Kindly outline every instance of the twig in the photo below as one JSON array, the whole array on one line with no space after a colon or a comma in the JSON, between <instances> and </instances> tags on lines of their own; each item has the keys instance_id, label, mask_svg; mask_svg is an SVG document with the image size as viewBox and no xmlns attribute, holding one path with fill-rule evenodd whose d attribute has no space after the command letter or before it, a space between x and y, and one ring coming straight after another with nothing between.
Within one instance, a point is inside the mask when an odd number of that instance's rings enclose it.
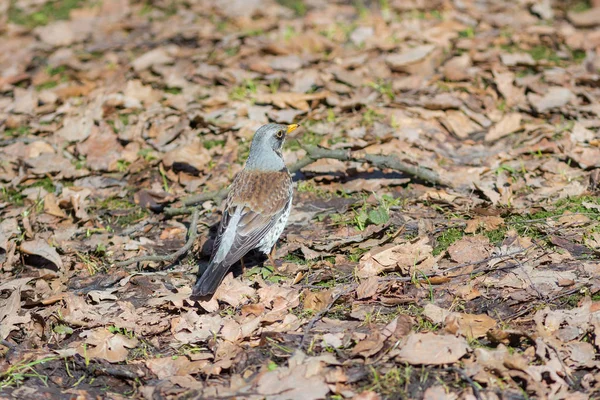
<instances>
[{"instance_id":1,"label":"twig","mask_svg":"<svg viewBox=\"0 0 600 400\"><path fill-rule=\"evenodd\" d=\"M355 289L358 286L355 284L353 284L348 287L342 290L337 294L333 298L328 305L311 319L305 327L301 341L299 347L301 350L304 346L304 344L309 333L317 322L328 312L329 312L338 299L344 295Z\"/></svg>"},{"instance_id":2,"label":"twig","mask_svg":"<svg viewBox=\"0 0 600 400\"><path fill-rule=\"evenodd\" d=\"M437 277L444 277L447 272L469 266L473 266L489 262L496 259L506 258L514 258L515 255L525 252L535 246L535 243L529 246L513 252L488 257L481 260L459 264L443 270L441 271L422 275L428 278ZM414 278L411 276L400 277L398 276L387 276L380 279L383 281L410 281ZM486 268L472 271L466 274L453 275L452 277L455 277L474 274L482 272L495 271L501 269L499 268L489 269Z\"/></svg>"},{"instance_id":3,"label":"twig","mask_svg":"<svg viewBox=\"0 0 600 400\"><path fill-rule=\"evenodd\" d=\"M461 378L469 384L473 390L474 397L478 400L482 400L481 394L479 390L478 386L466 373L466 372L459 368L455 367L450 367L445 370L454 372L461 376Z\"/></svg>"},{"instance_id":4,"label":"twig","mask_svg":"<svg viewBox=\"0 0 600 400\"><path fill-rule=\"evenodd\" d=\"M184 246L175 252L167 255L151 255L135 257L114 264L118 267L123 267L131 264L148 261L157 262L172 261L176 260L188 251L192 246L197 236L197 226L200 213L200 209L196 208L192 211L192 216L188 233L188 239Z\"/></svg>"},{"instance_id":5,"label":"twig","mask_svg":"<svg viewBox=\"0 0 600 400\"><path fill-rule=\"evenodd\" d=\"M2 339L1 341L0 339L0 344L12 350L14 350L17 346L11 343L4 339Z\"/></svg>"},{"instance_id":6,"label":"twig","mask_svg":"<svg viewBox=\"0 0 600 400\"><path fill-rule=\"evenodd\" d=\"M581 285L574 288L558 294L549 298L543 302L547 304L559 299L562 297L571 295L578 292L587 285ZM538 303L532 303L523 309L514 313L506 318L504 319L507 321L511 321L521 316L526 314L538 306Z\"/></svg>"},{"instance_id":7,"label":"twig","mask_svg":"<svg viewBox=\"0 0 600 400\"><path fill-rule=\"evenodd\" d=\"M214 200L219 202L227 195L229 191L229 187L227 187L220 190L216 191L200 193L200 194L187 197L182 199L182 203L186 206L194 205L209 200Z\"/></svg>"},{"instance_id":8,"label":"twig","mask_svg":"<svg viewBox=\"0 0 600 400\"><path fill-rule=\"evenodd\" d=\"M288 169L292 174L296 172L320 159L334 159L342 161L351 161L355 162L368 163L380 169L391 169L402 172L422 180L435 184L441 184L452 186L450 182L444 182L437 172L419 165L415 166L402 162L399 158L394 155L378 155L354 152L341 149L333 150L311 145L304 145L303 147L307 154L304 158L289 166ZM218 191L205 192L182 199L184 207L178 208L168 207L164 213L167 216L171 216L191 213L191 209L186 207L193 205L209 200L213 200L218 203L227 195L229 188L224 188Z\"/></svg>"},{"instance_id":9,"label":"twig","mask_svg":"<svg viewBox=\"0 0 600 400\"><path fill-rule=\"evenodd\" d=\"M307 151L307 155L304 159L300 160L289 167L290 172L295 172L308 165L320 159L334 159L344 161L365 162L381 169L387 168L406 173L415 177L434 184L441 184L452 185L448 182L443 182L439 175L434 171L419 165L415 166L402 162L399 158L394 155L379 155L353 152L346 150L332 150L312 145L304 145L303 148Z\"/></svg>"},{"instance_id":10,"label":"twig","mask_svg":"<svg viewBox=\"0 0 600 400\"><path fill-rule=\"evenodd\" d=\"M145 376L142 371L137 372L137 373L124 368L123 366L107 366L99 364L93 363L86 363L82 356L76 354L73 358L76 364L77 364L84 369L89 373L96 376L100 375L111 376L120 379L135 380Z\"/></svg>"}]
</instances>

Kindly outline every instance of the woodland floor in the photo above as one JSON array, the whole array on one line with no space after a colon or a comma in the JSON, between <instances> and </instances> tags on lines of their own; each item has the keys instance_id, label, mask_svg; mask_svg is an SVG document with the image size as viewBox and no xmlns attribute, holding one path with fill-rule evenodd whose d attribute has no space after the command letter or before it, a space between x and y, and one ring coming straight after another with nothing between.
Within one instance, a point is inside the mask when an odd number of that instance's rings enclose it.
<instances>
[{"instance_id":1,"label":"woodland floor","mask_svg":"<svg viewBox=\"0 0 600 400\"><path fill-rule=\"evenodd\" d=\"M365 0L328 2L316 0L152 0L0 0L0 398L88 398L401 399L600 399L600 112L600 11L584 1ZM260 255L250 255L245 272L236 266L211 301L197 303L188 298L198 269L207 265L223 191L243 165L254 129L270 121L302 124L286 142L284 157L290 166L321 146L354 161L321 158L295 172L294 210L277 248L277 271ZM191 250L173 262L116 263L138 256L172 253L186 244L193 209L200 218Z\"/></svg>"}]
</instances>

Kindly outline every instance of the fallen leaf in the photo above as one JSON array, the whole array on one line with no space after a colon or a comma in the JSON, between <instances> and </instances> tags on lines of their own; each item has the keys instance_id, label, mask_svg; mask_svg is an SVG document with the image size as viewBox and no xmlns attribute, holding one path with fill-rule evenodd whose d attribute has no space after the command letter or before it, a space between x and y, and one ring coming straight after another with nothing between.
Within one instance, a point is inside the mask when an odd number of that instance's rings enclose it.
<instances>
[{"instance_id":1,"label":"fallen leaf","mask_svg":"<svg viewBox=\"0 0 600 400\"><path fill-rule=\"evenodd\" d=\"M86 338L84 343L95 347L85 347L81 343L77 350L80 355L85 358L101 358L113 363L121 362L126 360L128 355L128 350L137 346L139 342L137 338L129 338L119 333L114 334L105 328L99 328L92 330L87 330L80 333L80 337Z\"/></svg>"},{"instance_id":2,"label":"fallen leaf","mask_svg":"<svg viewBox=\"0 0 600 400\"><path fill-rule=\"evenodd\" d=\"M539 112L542 113L553 109L562 107L567 104L575 97L572 91L566 88L558 87L550 87L547 92L543 96L533 93L529 93L527 97L532 106Z\"/></svg>"},{"instance_id":3,"label":"fallen leaf","mask_svg":"<svg viewBox=\"0 0 600 400\"><path fill-rule=\"evenodd\" d=\"M521 120L522 118L520 113L511 113L506 115L497 123L489 130L485 137L485 141L490 142L497 140L521 129Z\"/></svg>"},{"instance_id":4,"label":"fallen leaf","mask_svg":"<svg viewBox=\"0 0 600 400\"><path fill-rule=\"evenodd\" d=\"M198 141L194 141L194 142L182 145L166 153L163 158L163 162L166 167L171 168L183 169L191 167L193 168L193 172L203 171L208 165L211 160L210 152Z\"/></svg>"},{"instance_id":5,"label":"fallen leaf","mask_svg":"<svg viewBox=\"0 0 600 400\"><path fill-rule=\"evenodd\" d=\"M312 101L325 99L330 94L326 91L322 91L310 94L289 92L265 93L256 95L256 102L260 104L272 104L280 108L292 107L304 111L309 111L310 107L308 101Z\"/></svg>"},{"instance_id":6,"label":"fallen leaf","mask_svg":"<svg viewBox=\"0 0 600 400\"><path fill-rule=\"evenodd\" d=\"M304 309L312 310L318 312L324 310L328 306L331 301L332 297L332 289L316 291L306 291L304 299Z\"/></svg>"},{"instance_id":7,"label":"fallen leaf","mask_svg":"<svg viewBox=\"0 0 600 400\"><path fill-rule=\"evenodd\" d=\"M46 241L38 239L39 240L26 241L21 243L19 250L23 253L32 256L37 256L52 263L59 270L63 270L64 268L61 258L54 247L51 247ZM30 262L34 262L39 265L44 266L44 261L40 265L39 260L33 260Z\"/></svg>"},{"instance_id":8,"label":"fallen leaf","mask_svg":"<svg viewBox=\"0 0 600 400\"><path fill-rule=\"evenodd\" d=\"M453 260L460 264L468 263L472 263L486 259L490 256L491 252L488 238L481 235L475 236L466 236L453 243L448 249L448 253Z\"/></svg>"},{"instance_id":9,"label":"fallen leaf","mask_svg":"<svg viewBox=\"0 0 600 400\"><path fill-rule=\"evenodd\" d=\"M258 380L257 392L273 400L311 400L324 399L330 390L324 379L325 368L318 357L308 357L300 352L296 352L293 357L289 359L289 366L277 368L276 370L264 373Z\"/></svg>"},{"instance_id":10,"label":"fallen leaf","mask_svg":"<svg viewBox=\"0 0 600 400\"><path fill-rule=\"evenodd\" d=\"M357 295L357 299L361 299L370 298L374 296L377 292L379 279L375 276L367 278L360 283L356 290Z\"/></svg>"},{"instance_id":11,"label":"fallen leaf","mask_svg":"<svg viewBox=\"0 0 600 400\"><path fill-rule=\"evenodd\" d=\"M469 349L467 342L463 337L458 337L451 335L439 335L431 332L429 333L412 333L402 345L397 357L399 361L415 365L415 364L432 365L450 364L456 362L466 354Z\"/></svg>"},{"instance_id":12,"label":"fallen leaf","mask_svg":"<svg viewBox=\"0 0 600 400\"><path fill-rule=\"evenodd\" d=\"M203 369L209 362L208 360L195 361L191 361L185 356L174 356L170 357L163 357L146 360L145 364L160 380L175 376L187 376L191 374L196 374L202 371Z\"/></svg>"}]
</instances>

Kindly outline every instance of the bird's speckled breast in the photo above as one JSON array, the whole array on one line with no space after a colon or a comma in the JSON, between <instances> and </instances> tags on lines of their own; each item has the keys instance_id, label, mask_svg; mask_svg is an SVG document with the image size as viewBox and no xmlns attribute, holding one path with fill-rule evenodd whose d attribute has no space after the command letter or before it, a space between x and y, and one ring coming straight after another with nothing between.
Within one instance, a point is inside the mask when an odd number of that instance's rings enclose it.
<instances>
[{"instance_id":1,"label":"bird's speckled breast","mask_svg":"<svg viewBox=\"0 0 600 400\"><path fill-rule=\"evenodd\" d=\"M257 246L257 249L265 254L269 254L277 241L281 235L287 223L290 213L292 206L292 197L290 197L288 204L282 215Z\"/></svg>"}]
</instances>

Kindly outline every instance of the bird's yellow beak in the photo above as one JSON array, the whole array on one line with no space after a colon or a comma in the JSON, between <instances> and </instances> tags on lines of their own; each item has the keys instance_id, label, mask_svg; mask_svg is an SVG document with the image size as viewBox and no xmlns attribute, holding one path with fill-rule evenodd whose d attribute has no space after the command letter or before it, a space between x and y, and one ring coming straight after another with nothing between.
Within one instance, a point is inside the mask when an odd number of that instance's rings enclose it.
<instances>
[{"instance_id":1,"label":"bird's yellow beak","mask_svg":"<svg viewBox=\"0 0 600 400\"><path fill-rule=\"evenodd\" d=\"M300 126L297 124L290 124L292 125L288 125L287 130L287 134L291 133L292 132L298 128Z\"/></svg>"}]
</instances>

